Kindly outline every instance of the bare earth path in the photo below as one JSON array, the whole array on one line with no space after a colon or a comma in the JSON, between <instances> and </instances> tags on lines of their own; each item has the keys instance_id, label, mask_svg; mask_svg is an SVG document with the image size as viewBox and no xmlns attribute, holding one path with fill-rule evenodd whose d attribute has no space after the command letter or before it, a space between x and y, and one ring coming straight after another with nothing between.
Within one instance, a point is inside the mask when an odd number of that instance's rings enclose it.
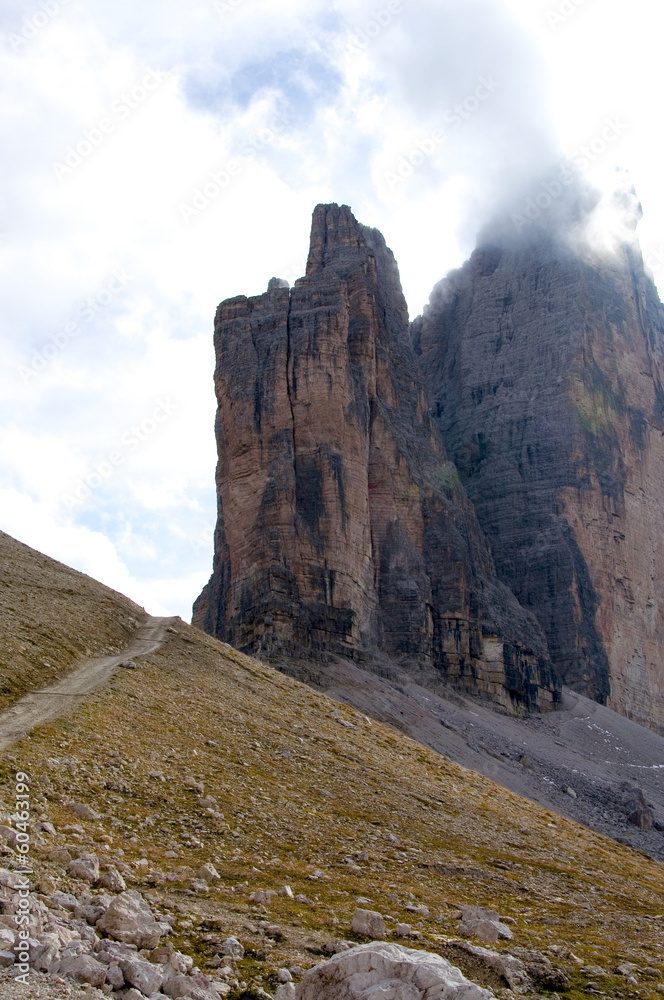
<instances>
[{"instance_id":1,"label":"bare earth path","mask_svg":"<svg viewBox=\"0 0 664 1000\"><path fill-rule=\"evenodd\" d=\"M108 680L123 662L152 652L160 647L166 639L168 627L179 620L174 617L153 617L138 628L133 639L125 649L112 655L91 659L61 680L40 690L31 692L17 702L8 710L0 715L0 750L6 749L36 726L66 715L92 692Z\"/></svg>"}]
</instances>

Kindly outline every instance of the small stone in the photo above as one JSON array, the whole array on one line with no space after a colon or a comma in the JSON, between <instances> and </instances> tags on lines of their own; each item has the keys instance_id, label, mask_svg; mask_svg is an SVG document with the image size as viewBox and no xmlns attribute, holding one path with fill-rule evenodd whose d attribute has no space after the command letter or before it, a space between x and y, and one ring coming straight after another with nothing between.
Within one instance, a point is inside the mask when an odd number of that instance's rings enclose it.
<instances>
[{"instance_id":1,"label":"small stone","mask_svg":"<svg viewBox=\"0 0 664 1000\"><path fill-rule=\"evenodd\" d=\"M196 878L200 879L210 884L220 880L220 875L211 863L203 864L196 873Z\"/></svg>"},{"instance_id":2,"label":"small stone","mask_svg":"<svg viewBox=\"0 0 664 1000\"><path fill-rule=\"evenodd\" d=\"M148 997L162 986L164 979L164 974L162 968L135 956L120 959L119 964L126 982L135 987Z\"/></svg>"},{"instance_id":3,"label":"small stone","mask_svg":"<svg viewBox=\"0 0 664 1000\"><path fill-rule=\"evenodd\" d=\"M121 942L135 945L140 948L155 948L163 932L141 894L133 890L127 890L114 898L103 916L97 923L98 929Z\"/></svg>"},{"instance_id":4,"label":"small stone","mask_svg":"<svg viewBox=\"0 0 664 1000\"><path fill-rule=\"evenodd\" d=\"M287 982L280 985L275 992L274 996L274 1000L295 1000L297 994L295 985L291 982Z\"/></svg>"},{"instance_id":5,"label":"small stone","mask_svg":"<svg viewBox=\"0 0 664 1000\"><path fill-rule=\"evenodd\" d=\"M384 920L380 912L356 908L351 927L351 931L356 934L372 938L376 940L384 938L386 934Z\"/></svg>"},{"instance_id":6,"label":"small stone","mask_svg":"<svg viewBox=\"0 0 664 1000\"><path fill-rule=\"evenodd\" d=\"M36 970L50 973L59 968L62 957L60 951L62 940L59 934L53 933L41 934L38 941L30 941L31 963Z\"/></svg>"},{"instance_id":7,"label":"small stone","mask_svg":"<svg viewBox=\"0 0 664 1000\"><path fill-rule=\"evenodd\" d=\"M288 969L284 968L277 969L277 979L279 983L284 983L292 981L292 974Z\"/></svg>"},{"instance_id":8,"label":"small stone","mask_svg":"<svg viewBox=\"0 0 664 1000\"><path fill-rule=\"evenodd\" d=\"M85 831L83 827L78 824L71 824L64 827L62 832L80 838L85 836Z\"/></svg>"},{"instance_id":9,"label":"small stone","mask_svg":"<svg viewBox=\"0 0 664 1000\"><path fill-rule=\"evenodd\" d=\"M75 878L91 883L97 882L99 875L99 861L97 855L92 853L83 855L69 863L67 867L68 874Z\"/></svg>"},{"instance_id":10,"label":"small stone","mask_svg":"<svg viewBox=\"0 0 664 1000\"><path fill-rule=\"evenodd\" d=\"M245 950L240 941L235 936L229 936L223 941L219 947L220 954L235 960L239 960L243 958Z\"/></svg>"},{"instance_id":11,"label":"small stone","mask_svg":"<svg viewBox=\"0 0 664 1000\"><path fill-rule=\"evenodd\" d=\"M648 807L639 805L636 809L627 816L628 823L637 827L643 830L652 830L654 827L654 815L652 810Z\"/></svg>"},{"instance_id":12,"label":"small stone","mask_svg":"<svg viewBox=\"0 0 664 1000\"><path fill-rule=\"evenodd\" d=\"M15 952L11 951L3 950L0 953L0 968L4 968L9 967L13 965L15 960Z\"/></svg>"},{"instance_id":13,"label":"small stone","mask_svg":"<svg viewBox=\"0 0 664 1000\"><path fill-rule=\"evenodd\" d=\"M138 668L137 664L133 660L129 659L121 662L119 665L121 668L129 670L137 670Z\"/></svg>"},{"instance_id":14,"label":"small stone","mask_svg":"<svg viewBox=\"0 0 664 1000\"><path fill-rule=\"evenodd\" d=\"M499 915L497 911L476 906L466 906L461 906L461 917L464 922L469 922L473 920L499 920Z\"/></svg>"},{"instance_id":15,"label":"small stone","mask_svg":"<svg viewBox=\"0 0 664 1000\"><path fill-rule=\"evenodd\" d=\"M585 965L581 968L581 972L585 975L589 975L595 977L608 977L610 974L603 968L598 966L592 965Z\"/></svg>"},{"instance_id":16,"label":"small stone","mask_svg":"<svg viewBox=\"0 0 664 1000\"><path fill-rule=\"evenodd\" d=\"M188 776L183 779L183 784L185 787L197 792L200 796L204 794L204 788L203 784L196 779L190 776Z\"/></svg>"},{"instance_id":17,"label":"small stone","mask_svg":"<svg viewBox=\"0 0 664 1000\"><path fill-rule=\"evenodd\" d=\"M98 813L96 813L88 804L77 802L67 803L67 808L81 819L88 820L96 820L100 818Z\"/></svg>"},{"instance_id":18,"label":"small stone","mask_svg":"<svg viewBox=\"0 0 664 1000\"><path fill-rule=\"evenodd\" d=\"M501 953L462 941L455 942L455 944L472 956L477 961L498 973L508 984L510 989L518 993L529 991L532 985L528 976L524 962L520 959L508 953Z\"/></svg>"},{"instance_id":19,"label":"small stone","mask_svg":"<svg viewBox=\"0 0 664 1000\"><path fill-rule=\"evenodd\" d=\"M411 936L411 925L406 923L397 923L395 931L396 936L405 938Z\"/></svg>"},{"instance_id":20,"label":"small stone","mask_svg":"<svg viewBox=\"0 0 664 1000\"><path fill-rule=\"evenodd\" d=\"M497 921L485 920L478 920L468 923L464 923L459 926L459 933L465 937L472 937L486 944L493 944L497 942L501 936L512 938L513 934L504 924L503 926L505 931L502 935Z\"/></svg>"},{"instance_id":21,"label":"small stone","mask_svg":"<svg viewBox=\"0 0 664 1000\"><path fill-rule=\"evenodd\" d=\"M570 786L565 785L562 789L563 792L572 798L575 799L578 797L576 791Z\"/></svg>"},{"instance_id":22,"label":"small stone","mask_svg":"<svg viewBox=\"0 0 664 1000\"><path fill-rule=\"evenodd\" d=\"M77 983L87 983L93 986L100 986L106 981L106 967L87 953L74 956L67 956L62 959L58 969L58 974L72 980Z\"/></svg>"},{"instance_id":23,"label":"small stone","mask_svg":"<svg viewBox=\"0 0 664 1000\"><path fill-rule=\"evenodd\" d=\"M59 908L73 912L78 904L76 897L73 894L60 892L56 892L51 896L52 900Z\"/></svg>"},{"instance_id":24,"label":"small stone","mask_svg":"<svg viewBox=\"0 0 664 1000\"><path fill-rule=\"evenodd\" d=\"M84 920L89 924L94 926L98 920L102 917L107 907L90 904L86 904L84 905L78 905L74 911L75 918Z\"/></svg>"},{"instance_id":25,"label":"small stone","mask_svg":"<svg viewBox=\"0 0 664 1000\"><path fill-rule=\"evenodd\" d=\"M99 885L113 892L124 892L127 887L124 879L116 867L109 867L107 871L102 874L99 879Z\"/></svg>"},{"instance_id":26,"label":"small stone","mask_svg":"<svg viewBox=\"0 0 664 1000\"><path fill-rule=\"evenodd\" d=\"M46 860L52 863L59 864L66 866L72 861L72 855L66 848L54 848L47 853Z\"/></svg>"},{"instance_id":27,"label":"small stone","mask_svg":"<svg viewBox=\"0 0 664 1000\"><path fill-rule=\"evenodd\" d=\"M323 944L323 949L326 954L332 955L349 950L352 944L344 940L338 939L333 939Z\"/></svg>"},{"instance_id":28,"label":"small stone","mask_svg":"<svg viewBox=\"0 0 664 1000\"><path fill-rule=\"evenodd\" d=\"M249 901L259 904L268 905L271 903L273 892L269 890L258 889L249 894Z\"/></svg>"},{"instance_id":29,"label":"small stone","mask_svg":"<svg viewBox=\"0 0 664 1000\"><path fill-rule=\"evenodd\" d=\"M190 890L197 893L205 893L209 890L209 886L207 882L200 879L193 878L189 884Z\"/></svg>"},{"instance_id":30,"label":"small stone","mask_svg":"<svg viewBox=\"0 0 664 1000\"><path fill-rule=\"evenodd\" d=\"M16 931L10 927L0 926L0 947L8 946L13 947L16 939Z\"/></svg>"},{"instance_id":31,"label":"small stone","mask_svg":"<svg viewBox=\"0 0 664 1000\"><path fill-rule=\"evenodd\" d=\"M191 1000L218 1000L218 995L216 991L215 992L199 985L197 985L189 990L187 997ZM267 998L271 1000L271 996L263 991L259 987L255 991L257 996Z\"/></svg>"},{"instance_id":32,"label":"small stone","mask_svg":"<svg viewBox=\"0 0 664 1000\"><path fill-rule=\"evenodd\" d=\"M293 899L294 895L292 889L288 884L278 891L278 895L286 897Z\"/></svg>"},{"instance_id":33,"label":"small stone","mask_svg":"<svg viewBox=\"0 0 664 1000\"><path fill-rule=\"evenodd\" d=\"M4 841L9 847L15 847L17 843L17 831L12 828L5 825L0 825L0 839Z\"/></svg>"},{"instance_id":34,"label":"small stone","mask_svg":"<svg viewBox=\"0 0 664 1000\"><path fill-rule=\"evenodd\" d=\"M461 910L462 923L458 932L465 937L474 937L486 944L493 944L501 938L512 939L514 935L507 925L501 922L497 911L474 906L463 906Z\"/></svg>"},{"instance_id":35,"label":"small stone","mask_svg":"<svg viewBox=\"0 0 664 1000\"><path fill-rule=\"evenodd\" d=\"M124 976L120 967L117 963L114 962L107 967L106 974L106 982L112 986L116 990L121 989L125 984Z\"/></svg>"}]
</instances>

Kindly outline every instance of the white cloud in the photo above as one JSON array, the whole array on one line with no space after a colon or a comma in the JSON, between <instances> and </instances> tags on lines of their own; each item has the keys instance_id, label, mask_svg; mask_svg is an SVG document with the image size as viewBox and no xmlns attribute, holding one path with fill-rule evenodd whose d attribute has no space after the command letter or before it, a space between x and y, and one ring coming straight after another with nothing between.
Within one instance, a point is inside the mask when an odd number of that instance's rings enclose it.
<instances>
[{"instance_id":1,"label":"white cloud","mask_svg":"<svg viewBox=\"0 0 664 1000\"><path fill-rule=\"evenodd\" d=\"M0 493L0 526L2 530L28 545L84 573L131 598L152 614L165 615L175 613L161 603L157 594L159 586L155 587L150 581L138 581L134 579L109 540L102 534L78 525L69 525L55 522L46 506L33 500L30 496L14 490L2 489ZM169 594L172 607L182 603L182 593L171 583Z\"/></svg>"},{"instance_id":2,"label":"white cloud","mask_svg":"<svg viewBox=\"0 0 664 1000\"><path fill-rule=\"evenodd\" d=\"M360 221L381 228L395 253L412 313L419 312L435 282L471 250L476 230L498 206L541 172L552 157L592 138L608 115L622 114L630 127L598 166L628 165L644 204L643 239L664 254L664 202L659 165L659 10L643 0L634 0L627 18L616 0L587 0L567 22L553 31L545 16L556 0L384 0L312 0L243 0L220 17L210 0L137 5L127 0L86 5L71 0L15 52L9 35L22 31L33 10L9 0L0 15L0 136L4 151L0 174L0 288L2 295L0 481L3 529L155 607L186 615L211 566L215 467L212 326L216 304L227 296L262 292L272 274L293 281L304 271L311 211L318 200L350 203ZM178 406L132 449L132 428L149 421L160 399ZM389 185L385 175L424 143L427 150L403 184ZM101 479L78 506L63 503L80 482L94 475ZM478 81L493 76L500 86L473 105ZM123 457L106 478L95 470L116 451ZM458 123L445 119L459 102L469 114ZM441 127L446 139L429 150L431 132ZM70 151L71 172L52 170ZM142 88L147 69L155 71L153 89ZM182 206L195 204L197 213L184 220Z\"/></svg>"}]
</instances>

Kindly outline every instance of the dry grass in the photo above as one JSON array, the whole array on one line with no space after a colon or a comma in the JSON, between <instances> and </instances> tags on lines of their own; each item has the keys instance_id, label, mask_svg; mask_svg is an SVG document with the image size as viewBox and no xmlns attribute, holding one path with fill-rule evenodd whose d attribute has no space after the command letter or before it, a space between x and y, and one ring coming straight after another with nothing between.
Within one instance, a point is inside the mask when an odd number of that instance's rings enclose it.
<instances>
[{"instance_id":1,"label":"dry grass","mask_svg":"<svg viewBox=\"0 0 664 1000\"><path fill-rule=\"evenodd\" d=\"M0 532L0 564L2 571L0 582L0 712L28 691L46 685L77 666L86 658L116 651L124 647L137 625L148 619L145 611L126 598L85 575L57 562Z\"/></svg>"},{"instance_id":2,"label":"dry grass","mask_svg":"<svg viewBox=\"0 0 664 1000\"><path fill-rule=\"evenodd\" d=\"M456 907L468 903L491 906L514 920L515 944L540 949L557 944L612 972L619 961L660 967L664 908L663 868L653 861L516 796L383 726L181 623L165 647L143 660L137 673L118 672L109 686L67 720L43 728L5 755L1 784L8 802L14 766L30 771L35 789L35 810L47 812L59 830L72 823L86 827L83 835L60 833L48 843L92 846L109 861L119 847L135 875L131 884L147 894L162 912L176 915L175 941L203 965L213 952L209 936L236 932L248 950L242 968L245 980L270 986L275 968L319 961L323 943L334 937L347 937L358 895L388 916L388 930L401 920L414 924L425 947L440 948L457 931ZM205 894L193 891L185 871L163 879L182 865L194 871L207 860L215 863L222 880ZM657 979L642 977L636 990L614 975L600 981L600 992L617 996L656 996ZM267 909L249 904L248 895L255 888L278 890L285 885L310 899L310 905L276 895ZM100 821L81 822L65 806L69 799L86 802L104 815ZM211 816L184 778L198 778L224 818ZM44 848L34 848L40 870L66 889L62 866L44 860ZM587 979L569 959L573 998L588 996ZM432 914L427 920L406 911L408 904L426 904ZM370 859L350 867L344 860L366 849ZM335 709L354 729L332 717Z\"/></svg>"}]
</instances>

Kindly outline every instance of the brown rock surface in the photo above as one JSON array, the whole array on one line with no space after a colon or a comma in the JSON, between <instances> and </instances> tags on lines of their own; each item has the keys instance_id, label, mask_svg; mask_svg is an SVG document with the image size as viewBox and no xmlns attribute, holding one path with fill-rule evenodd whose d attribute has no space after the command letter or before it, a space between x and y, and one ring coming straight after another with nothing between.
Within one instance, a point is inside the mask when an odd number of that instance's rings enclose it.
<instances>
[{"instance_id":1,"label":"brown rock surface","mask_svg":"<svg viewBox=\"0 0 664 1000\"><path fill-rule=\"evenodd\" d=\"M553 663L564 683L643 724L664 732L664 337L664 310L651 279L646 276L636 238L627 236L615 253L573 249L561 239L541 233L517 246L482 245L466 265L439 284L423 317L413 323L414 342L428 377L429 397L449 453L454 460L491 545L499 575L524 605L534 611L546 633Z\"/></svg>"},{"instance_id":2,"label":"brown rock surface","mask_svg":"<svg viewBox=\"0 0 664 1000\"><path fill-rule=\"evenodd\" d=\"M212 578L195 605L193 623L247 652L286 663L301 658L341 656L389 671L390 661L445 677L468 690L488 696L511 710L550 706L556 697L541 629L496 577L490 554L465 493L431 420L408 331L408 316L393 255L378 232L358 224L347 207L328 205L315 209L307 274L290 290L274 278L264 295L221 302L215 324L219 512Z\"/></svg>"}]
</instances>

